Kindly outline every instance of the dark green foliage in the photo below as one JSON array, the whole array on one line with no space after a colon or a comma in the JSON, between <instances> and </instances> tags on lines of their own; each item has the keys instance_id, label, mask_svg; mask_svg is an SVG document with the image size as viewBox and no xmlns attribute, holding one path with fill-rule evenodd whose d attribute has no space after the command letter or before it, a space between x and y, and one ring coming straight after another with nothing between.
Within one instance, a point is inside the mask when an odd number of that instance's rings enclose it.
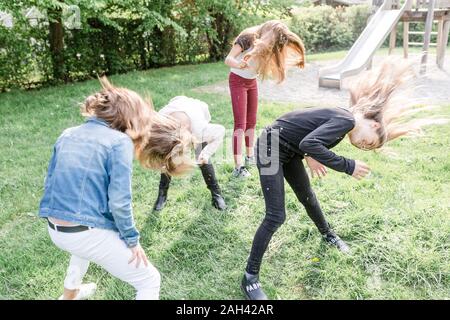
<instances>
[{"instance_id":1,"label":"dark green foliage","mask_svg":"<svg viewBox=\"0 0 450 320\"><path fill-rule=\"evenodd\" d=\"M13 87L28 87L49 83L63 82L86 79L103 74L114 74L170 65L222 60L227 52L234 37L244 28L270 18L282 18L289 14L291 1L272 1L267 3L260 0L225 1L217 0L75 0L21 0L7 3L0 3L0 11L14 15L14 28L0 27L0 91ZM32 8L36 8L40 18L32 21L24 16Z\"/></svg>"},{"instance_id":2,"label":"dark green foliage","mask_svg":"<svg viewBox=\"0 0 450 320\"><path fill-rule=\"evenodd\" d=\"M348 49L358 37L366 25L370 14L370 7L365 5L355 6L347 8L334 8L330 6L304 7L294 12L291 22L291 29L303 39L308 52L328 51L338 49Z\"/></svg>"}]
</instances>

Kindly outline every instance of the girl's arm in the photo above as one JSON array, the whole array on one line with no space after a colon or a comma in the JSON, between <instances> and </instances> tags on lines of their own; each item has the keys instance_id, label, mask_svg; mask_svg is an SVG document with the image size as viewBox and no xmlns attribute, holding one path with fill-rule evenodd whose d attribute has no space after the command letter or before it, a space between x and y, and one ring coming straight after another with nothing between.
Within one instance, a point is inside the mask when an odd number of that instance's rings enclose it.
<instances>
[{"instance_id":1,"label":"girl's arm","mask_svg":"<svg viewBox=\"0 0 450 320\"><path fill-rule=\"evenodd\" d=\"M241 46L235 43L227 56L225 60L225 64L233 68L243 69L247 67L248 66L246 62L244 61L240 61L236 59L239 54L241 54L243 50Z\"/></svg>"},{"instance_id":2,"label":"girl's arm","mask_svg":"<svg viewBox=\"0 0 450 320\"><path fill-rule=\"evenodd\" d=\"M299 147L301 151L305 153L305 156L309 156L324 165L334 170L352 175L355 168L355 160L345 158L336 154L326 147L332 145L338 140L347 134L353 127L353 123L345 119L333 118L328 121L310 133L300 142Z\"/></svg>"},{"instance_id":3,"label":"girl's arm","mask_svg":"<svg viewBox=\"0 0 450 320\"><path fill-rule=\"evenodd\" d=\"M108 188L108 204L116 225L121 237L130 248L139 244L139 233L135 227L132 208L132 192L131 188L132 166L134 147L130 138L125 137L111 150L109 164L109 172L110 182Z\"/></svg>"}]
</instances>

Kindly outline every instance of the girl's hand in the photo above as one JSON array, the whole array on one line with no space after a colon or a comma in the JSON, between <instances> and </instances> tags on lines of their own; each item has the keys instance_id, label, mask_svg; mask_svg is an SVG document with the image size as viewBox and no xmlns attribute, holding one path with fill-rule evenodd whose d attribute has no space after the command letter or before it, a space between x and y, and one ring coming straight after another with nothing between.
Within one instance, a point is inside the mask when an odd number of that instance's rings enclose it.
<instances>
[{"instance_id":1,"label":"girl's hand","mask_svg":"<svg viewBox=\"0 0 450 320\"><path fill-rule=\"evenodd\" d=\"M136 268L138 268L142 260L144 264L146 266L148 266L148 260L144 251L140 244L138 244L134 247L130 248L132 255L128 263L129 264L136 260Z\"/></svg>"},{"instance_id":2,"label":"girl's hand","mask_svg":"<svg viewBox=\"0 0 450 320\"><path fill-rule=\"evenodd\" d=\"M326 173L327 175L327 170L325 166L319 162L312 158L308 156L306 156L305 159L309 168L310 168L311 173L311 177L314 178L315 175L320 178L325 177Z\"/></svg>"},{"instance_id":3,"label":"girl's hand","mask_svg":"<svg viewBox=\"0 0 450 320\"><path fill-rule=\"evenodd\" d=\"M367 164L361 161L357 160L355 160L355 168L353 173L352 176L358 180L360 180L366 176L370 173L370 169Z\"/></svg>"},{"instance_id":4,"label":"girl's hand","mask_svg":"<svg viewBox=\"0 0 450 320\"><path fill-rule=\"evenodd\" d=\"M247 62L248 61L242 60L239 65L240 70L241 69L245 69L249 68L249 66Z\"/></svg>"},{"instance_id":5,"label":"girl's hand","mask_svg":"<svg viewBox=\"0 0 450 320\"><path fill-rule=\"evenodd\" d=\"M236 44L235 44L230 51L225 60L225 64L233 68L240 68L240 64L241 62L237 60L237 57L242 53L242 49L240 45Z\"/></svg>"}]
</instances>

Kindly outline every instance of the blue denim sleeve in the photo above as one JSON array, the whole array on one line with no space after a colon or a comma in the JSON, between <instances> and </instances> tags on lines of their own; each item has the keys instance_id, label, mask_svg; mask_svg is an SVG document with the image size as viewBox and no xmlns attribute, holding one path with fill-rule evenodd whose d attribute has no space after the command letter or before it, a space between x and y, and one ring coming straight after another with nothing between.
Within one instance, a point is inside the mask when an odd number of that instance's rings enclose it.
<instances>
[{"instance_id":1,"label":"blue denim sleeve","mask_svg":"<svg viewBox=\"0 0 450 320\"><path fill-rule=\"evenodd\" d=\"M54 171L56 160L56 146L54 146L53 149L52 155L49 163L46 177L44 181L44 187L46 191L48 189L51 177Z\"/></svg>"},{"instance_id":2,"label":"blue denim sleeve","mask_svg":"<svg viewBox=\"0 0 450 320\"><path fill-rule=\"evenodd\" d=\"M127 138L123 138L112 150L110 156L110 166L109 171L110 181L108 189L108 205L120 234L121 238L124 240L128 247L133 247L139 243L139 233L135 226L132 209L132 198L131 181L132 175L133 153L134 148L131 139Z\"/></svg>"}]
</instances>

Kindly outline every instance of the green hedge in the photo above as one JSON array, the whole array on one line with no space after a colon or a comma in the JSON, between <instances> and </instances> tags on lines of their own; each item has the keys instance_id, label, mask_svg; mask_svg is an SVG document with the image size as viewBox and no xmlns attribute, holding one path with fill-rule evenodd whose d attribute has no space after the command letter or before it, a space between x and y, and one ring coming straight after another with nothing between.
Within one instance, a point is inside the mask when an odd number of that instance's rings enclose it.
<instances>
[{"instance_id":1,"label":"green hedge","mask_svg":"<svg viewBox=\"0 0 450 320\"><path fill-rule=\"evenodd\" d=\"M14 28L0 27L0 92L16 86L25 88L54 83L81 80L104 74L113 74L170 65L222 60L227 53L234 37L244 28L271 19L288 19L294 32L304 39L308 52L349 48L365 26L369 12L368 6L355 6L345 9L326 6L300 8L292 11L293 0L274 0L270 1L250 0L231 1L215 0L198 0L194 1L178 0L123 0L119 1L103 0L18 0L0 3L0 10L14 15ZM55 42L51 35L52 26L61 19L65 22L65 7L77 4L81 14L80 28L76 29L64 27L62 41ZM23 15L24 10L33 6L48 17L32 24Z\"/></svg>"},{"instance_id":2,"label":"green hedge","mask_svg":"<svg viewBox=\"0 0 450 320\"><path fill-rule=\"evenodd\" d=\"M39 41L47 35L39 28L35 28L31 29L26 27L22 24L16 23L13 28L7 28L0 25L0 91L10 86L15 85L22 87L29 87L38 82L45 82L49 80L45 77L50 73L50 57L45 42Z\"/></svg>"},{"instance_id":3,"label":"green hedge","mask_svg":"<svg viewBox=\"0 0 450 320\"><path fill-rule=\"evenodd\" d=\"M294 12L293 16L290 22L291 29L303 39L308 52L312 52L325 51L339 49L349 49L365 27L370 14L370 7L366 5L353 6L346 8L340 7L336 8L325 6L308 7L300 8Z\"/></svg>"},{"instance_id":4,"label":"green hedge","mask_svg":"<svg viewBox=\"0 0 450 320\"><path fill-rule=\"evenodd\" d=\"M0 92L13 87L33 87L41 85L80 80L103 74L111 74L178 64L222 60L229 49L233 39L243 28L259 23L266 19L281 19L287 17L292 0L274 0L267 2L256 0L225 1L221 0L95 0L17 0L13 1L0 1L0 12L5 12L14 16L14 28L0 27ZM80 21L78 29L67 27L68 8L79 7ZM34 7L45 17L31 24L24 14L28 9ZM62 35L54 37L56 29ZM61 20L65 28L59 28Z\"/></svg>"}]
</instances>

